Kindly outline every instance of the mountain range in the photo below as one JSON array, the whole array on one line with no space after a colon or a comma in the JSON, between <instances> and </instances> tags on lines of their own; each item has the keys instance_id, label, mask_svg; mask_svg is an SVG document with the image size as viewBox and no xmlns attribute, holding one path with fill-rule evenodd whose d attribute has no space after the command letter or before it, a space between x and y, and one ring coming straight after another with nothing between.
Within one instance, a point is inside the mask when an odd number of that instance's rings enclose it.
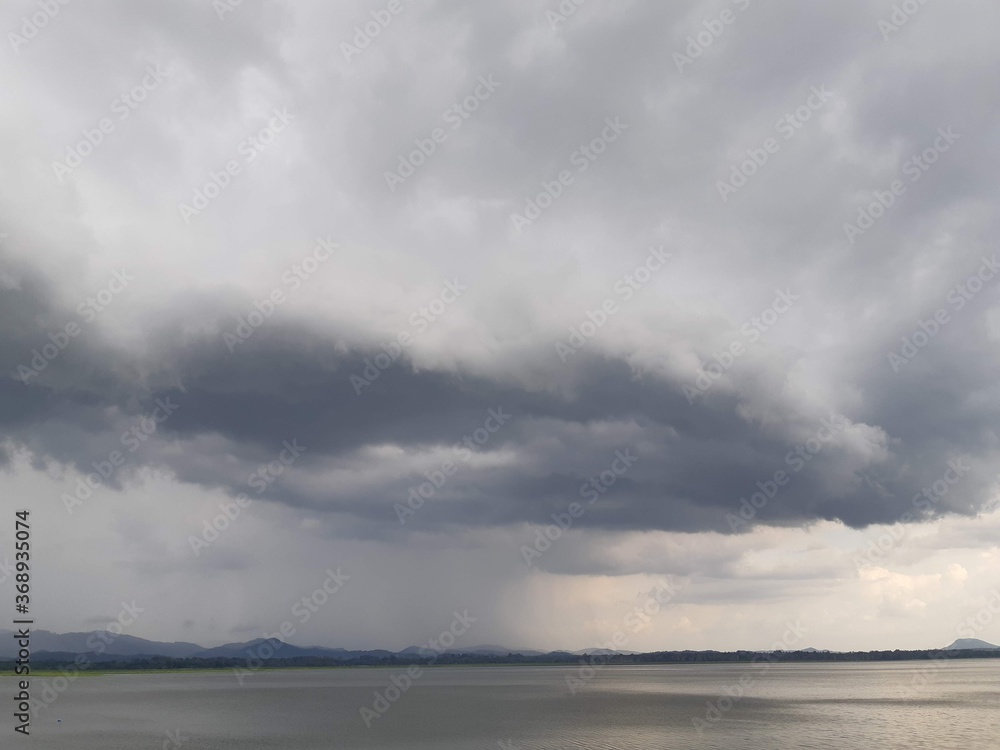
<instances>
[{"instance_id":1,"label":"mountain range","mask_svg":"<svg viewBox=\"0 0 1000 750\"><path fill-rule=\"evenodd\" d=\"M122 656L134 657L159 656L174 658L249 658L263 653L261 645L268 643L276 656L284 658L307 657L319 657L344 661L367 657L382 658L394 656L431 657L437 653L424 647L412 646L397 652L381 649L353 650L316 646L302 647L275 639L259 638L244 642L235 642L209 648L191 642L159 642L123 634L118 636L106 631L97 631L60 634L44 630L33 630L31 634L31 649L33 657L44 658L48 655L57 655L61 658L76 654L90 654L96 662ZM547 652L529 649L515 649L494 645L483 645L462 649L451 649L443 653L454 654L475 654L487 656L506 656L512 653L527 656L544 656ZM13 631L0 629L0 658L12 658L18 653ZM571 655L594 654L635 654L631 651L610 651L605 648L570 652L550 652Z\"/></svg>"},{"instance_id":2,"label":"mountain range","mask_svg":"<svg viewBox=\"0 0 1000 750\"><path fill-rule=\"evenodd\" d=\"M316 646L303 647L273 639L259 638L244 642L235 642L209 648L191 642L159 642L123 634L117 636L107 631L98 631L58 634L44 630L36 630L31 632L31 651L34 658L65 658L80 654L89 654L94 661L114 660L118 657L223 658L243 659L264 656L267 650L262 648L266 643L276 658L315 657L346 661L360 658L415 657L432 657L437 652L418 646L412 646L396 652L383 649L354 650ZM530 649L517 649L496 645L481 645L463 649L449 649L446 654L472 654L486 656L504 656L518 654L526 657L623 654L636 655L635 651L614 651L598 648L588 650L547 652ZM943 650L1000 650L1000 647L978 639L963 638L955 641ZM0 658L15 658L17 646L13 631L0 629ZM801 651L831 653L827 651L809 648Z\"/></svg>"}]
</instances>

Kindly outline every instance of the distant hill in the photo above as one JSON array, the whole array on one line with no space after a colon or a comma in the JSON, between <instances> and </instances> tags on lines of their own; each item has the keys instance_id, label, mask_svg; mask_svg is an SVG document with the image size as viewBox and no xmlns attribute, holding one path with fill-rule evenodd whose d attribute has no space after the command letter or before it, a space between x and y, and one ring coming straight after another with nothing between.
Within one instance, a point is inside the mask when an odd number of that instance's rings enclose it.
<instances>
[{"instance_id":1,"label":"distant hill","mask_svg":"<svg viewBox=\"0 0 1000 750\"><path fill-rule=\"evenodd\" d=\"M202 646L193 643L179 642L166 643L153 641L123 634L117 636L107 631L97 631L59 634L44 630L31 630L31 652L97 653L112 652L123 656L146 655L153 654L178 658L187 658L205 650ZM15 655L17 650L12 630L0 630L0 657L7 657Z\"/></svg>"},{"instance_id":2,"label":"distant hill","mask_svg":"<svg viewBox=\"0 0 1000 750\"><path fill-rule=\"evenodd\" d=\"M979 639L969 638L962 638L955 641L943 650L967 650L971 649L986 650L995 650L1000 649L1000 647Z\"/></svg>"},{"instance_id":3,"label":"distant hill","mask_svg":"<svg viewBox=\"0 0 1000 750\"><path fill-rule=\"evenodd\" d=\"M359 650L355 651L338 648L331 648L315 646L309 647L299 647L277 639L264 639L260 638L243 643L232 643L208 649L202 649L192 655L196 658L269 658L268 646L274 655L281 658L316 657L345 660L366 656L385 657L394 653L386 650Z\"/></svg>"}]
</instances>

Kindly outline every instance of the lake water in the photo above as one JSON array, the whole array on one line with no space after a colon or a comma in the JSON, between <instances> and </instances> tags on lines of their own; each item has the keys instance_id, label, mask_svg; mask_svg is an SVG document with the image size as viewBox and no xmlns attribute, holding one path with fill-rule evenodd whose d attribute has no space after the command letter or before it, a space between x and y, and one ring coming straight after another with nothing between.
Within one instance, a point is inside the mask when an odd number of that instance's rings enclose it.
<instances>
[{"instance_id":1,"label":"lake water","mask_svg":"<svg viewBox=\"0 0 1000 750\"><path fill-rule=\"evenodd\" d=\"M349 748L436 750L519 748L523 750L717 748L752 750L943 748L1000 748L1000 660L956 660L938 665L926 662L767 665L682 665L602 667L586 680L577 667L460 667L427 669L390 706L367 728L358 709L373 705L375 691L383 692L404 669L359 669L260 671L238 683L232 672L183 674L90 676L77 679L32 721L30 740L13 735L10 711L5 711L3 747L24 746L39 750L179 750ZM2 677L0 684L9 707L15 681ZM48 678L35 678L31 689L37 697ZM573 694L567 685L567 676L581 680Z\"/></svg>"}]
</instances>

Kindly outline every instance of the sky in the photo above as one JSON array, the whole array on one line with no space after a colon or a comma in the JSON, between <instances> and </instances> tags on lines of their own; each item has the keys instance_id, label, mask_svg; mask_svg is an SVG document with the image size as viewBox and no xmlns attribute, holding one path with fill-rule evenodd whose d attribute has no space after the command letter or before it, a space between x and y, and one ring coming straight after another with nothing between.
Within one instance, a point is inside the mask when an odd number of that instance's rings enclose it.
<instances>
[{"instance_id":1,"label":"sky","mask_svg":"<svg viewBox=\"0 0 1000 750\"><path fill-rule=\"evenodd\" d=\"M768 648L793 628L796 646L844 650L941 647L962 636L1000 643L1000 384L1000 315L996 163L1000 155L996 3L772 2L757 0L664 3L519 0L504 3L227 0L16 2L0 9L0 486L0 565L13 559L14 510L30 509L35 627L62 632L107 628L129 607L129 635L214 645L257 638L292 622L294 644L399 649L435 638L461 613L475 620L455 646L588 649L622 634L627 650ZM10 600L15 582L4 567L0 591Z\"/></svg>"}]
</instances>

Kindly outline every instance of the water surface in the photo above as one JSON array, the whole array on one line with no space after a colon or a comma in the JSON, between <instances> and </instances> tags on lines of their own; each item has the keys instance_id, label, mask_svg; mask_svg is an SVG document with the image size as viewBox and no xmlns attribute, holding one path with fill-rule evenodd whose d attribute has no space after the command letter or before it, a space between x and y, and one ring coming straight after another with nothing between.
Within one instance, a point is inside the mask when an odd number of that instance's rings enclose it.
<instances>
[{"instance_id":1,"label":"water surface","mask_svg":"<svg viewBox=\"0 0 1000 750\"><path fill-rule=\"evenodd\" d=\"M960 749L1000 748L1000 660L957 660L937 665L927 662L749 665L683 665L602 667L591 676L577 667L461 667L428 669L367 728L360 714L404 669L352 669L260 671L239 683L233 673L139 674L80 677L33 720L31 739L12 738L36 750L126 750L176 748L185 750L334 748L436 750L520 748L524 750L714 748L777 750L809 748L895 748ZM31 691L38 696L47 678L33 678ZM5 677L0 684L9 695L15 682ZM567 677L578 681L575 694L568 688ZM9 712L4 733L13 735Z\"/></svg>"}]
</instances>

